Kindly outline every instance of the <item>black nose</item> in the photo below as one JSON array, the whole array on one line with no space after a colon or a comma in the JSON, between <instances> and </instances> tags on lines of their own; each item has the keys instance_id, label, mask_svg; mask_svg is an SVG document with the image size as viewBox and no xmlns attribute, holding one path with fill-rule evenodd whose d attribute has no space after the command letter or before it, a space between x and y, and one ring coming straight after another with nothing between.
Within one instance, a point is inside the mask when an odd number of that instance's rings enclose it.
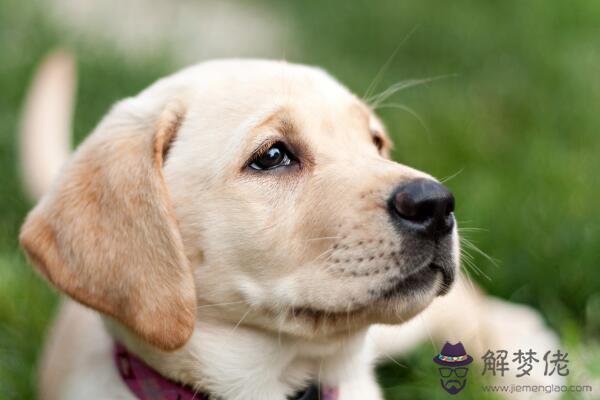
<instances>
[{"instance_id":1,"label":"black nose","mask_svg":"<svg viewBox=\"0 0 600 400\"><path fill-rule=\"evenodd\" d=\"M443 185L430 179L417 179L401 185L391 195L388 207L393 219L397 221L401 226L431 239L437 239L447 234L452 230L454 223L453 213L455 205L455 199L451 192Z\"/></svg>"}]
</instances>

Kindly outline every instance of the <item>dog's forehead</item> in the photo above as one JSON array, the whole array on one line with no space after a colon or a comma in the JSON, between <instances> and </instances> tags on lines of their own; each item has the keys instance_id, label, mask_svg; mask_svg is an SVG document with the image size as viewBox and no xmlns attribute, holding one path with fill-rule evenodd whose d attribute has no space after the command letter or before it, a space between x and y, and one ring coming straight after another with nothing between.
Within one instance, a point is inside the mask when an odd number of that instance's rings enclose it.
<instances>
[{"instance_id":1,"label":"dog's forehead","mask_svg":"<svg viewBox=\"0 0 600 400\"><path fill-rule=\"evenodd\" d=\"M208 122L218 123L221 132L225 130L238 139L266 121L284 117L283 110L286 118L306 136L328 134L333 137L336 132L343 132L347 135L357 131L366 136L371 129L382 130L381 124L366 105L333 77L320 68L277 61L253 60L227 60L204 63L184 71L174 78L180 87L184 87L193 94L188 116L195 126L199 127Z\"/></svg>"},{"instance_id":2,"label":"dog's forehead","mask_svg":"<svg viewBox=\"0 0 600 400\"><path fill-rule=\"evenodd\" d=\"M210 91L212 97L216 91L243 99L250 97L255 98L261 95L279 96L292 95L296 96L313 94L318 95L324 100L352 96L350 92L334 78L321 68L282 61L258 60L249 59L245 60L231 59L233 60L218 60L206 62L185 69L152 85L146 92L160 93L161 89L176 88L186 93L195 92L200 97Z\"/></svg>"},{"instance_id":3,"label":"dog's forehead","mask_svg":"<svg viewBox=\"0 0 600 400\"><path fill-rule=\"evenodd\" d=\"M307 92L316 91L323 95L329 94L338 96L349 95L349 91L334 78L324 70L320 68L306 65L289 63L285 61L255 60L224 60L205 63L203 68L197 69L200 80L205 75L214 79L220 78L224 81L229 81L236 86L231 88L232 90L249 91L253 93L260 88L267 91L284 93L305 91Z\"/></svg>"}]
</instances>

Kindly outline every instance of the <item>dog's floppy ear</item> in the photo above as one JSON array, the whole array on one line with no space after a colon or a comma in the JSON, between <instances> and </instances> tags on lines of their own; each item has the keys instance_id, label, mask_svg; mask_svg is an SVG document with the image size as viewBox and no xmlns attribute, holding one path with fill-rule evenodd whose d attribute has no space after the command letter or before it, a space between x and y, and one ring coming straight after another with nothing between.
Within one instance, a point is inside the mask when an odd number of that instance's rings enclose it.
<instances>
[{"instance_id":1,"label":"dog's floppy ear","mask_svg":"<svg viewBox=\"0 0 600 400\"><path fill-rule=\"evenodd\" d=\"M80 302L117 319L142 338L164 350L173 350L183 345L194 330L196 303L192 272L184 251L173 209L162 174L162 166L167 151L182 121L184 112L180 104L170 105L152 117L129 105L128 100L114 108L91 136L81 145L53 188L30 213L21 230L20 241L33 265L57 288Z\"/></svg>"}]
</instances>

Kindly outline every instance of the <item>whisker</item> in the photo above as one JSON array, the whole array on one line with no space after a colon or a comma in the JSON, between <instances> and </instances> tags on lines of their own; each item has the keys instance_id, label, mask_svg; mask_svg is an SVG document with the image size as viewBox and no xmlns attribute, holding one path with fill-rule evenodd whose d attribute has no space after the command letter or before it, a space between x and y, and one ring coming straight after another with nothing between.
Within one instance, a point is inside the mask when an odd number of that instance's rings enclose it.
<instances>
[{"instance_id":1,"label":"whisker","mask_svg":"<svg viewBox=\"0 0 600 400\"><path fill-rule=\"evenodd\" d=\"M457 228L459 232L468 232L466 233L473 232L489 232L489 230L483 228L473 227L462 227L460 226Z\"/></svg>"},{"instance_id":2,"label":"whisker","mask_svg":"<svg viewBox=\"0 0 600 400\"><path fill-rule=\"evenodd\" d=\"M480 274L480 270L479 268L475 268L473 261L473 256L467 253L461 253L462 257L463 256L461 260L464 264L461 264L467 268L470 268L478 277Z\"/></svg>"},{"instance_id":3,"label":"whisker","mask_svg":"<svg viewBox=\"0 0 600 400\"><path fill-rule=\"evenodd\" d=\"M486 278L487 280L492 281L492 278L490 277L486 274L472 261L468 259L464 259L465 265L468 265L472 270L475 273L479 276L482 276Z\"/></svg>"},{"instance_id":4,"label":"whisker","mask_svg":"<svg viewBox=\"0 0 600 400\"><path fill-rule=\"evenodd\" d=\"M251 308L247 308L249 309L246 311L238 322L231 331L230 333L233 334L235 331L246 317L250 312L251 310Z\"/></svg>"},{"instance_id":5,"label":"whisker","mask_svg":"<svg viewBox=\"0 0 600 400\"><path fill-rule=\"evenodd\" d=\"M407 113L416 119L426 132L428 137L431 138L431 133L429 127L424 120L415 110L410 107L400 103L385 103L377 106L377 110L388 108L397 109L401 110Z\"/></svg>"},{"instance_id":6,"label":"whisker","mask_svg":"<svg viewBox=\"0 0 600 400\"><path fill-rule=\"evenodd\" d=\"M343 238L340 236L326 236L324 237L319 237L307 239L306 242L322 240L335 240Z\"/></svg>"},{"instance_id":7,"label":"whisker","mask_svg":"<svg viewBox=\"0 0 600 400\"><path fill-rule=\"evenodd\" d=\"M200 389L195 389L191 400L195 400L198 393L199 393Z\"/></svg>"},{"instance_id":8,"label":"whisker","mask_svg":"<svg viewBox=\"0 0 600 400\"><path fill-rule=\"evenodd\" d=\"M388 68L391 63L395 58L399 50L402 46L414 33L419 27L419 25L417 25L402 39L386 62L383 65L370 83L362 97L364 99L368 98L375 89L383 77Z\"/></svg>"},{"instance_id":9,"label":"whisker","mask_svg":"<svg viewBox=\"0 0 600 400\"><path fill-rule=\"evenodd\" d=\"M334 249L332 248L330 248L326 250L309 262L312 263L318 260L322 257L326 255L325 260L326 260L331 256L334 251ZM328 253L330 254L327 254Z\"/></svg>"},{"instance_id":10,"label":"whisker","mask_svg":"<svg viewBox=\"0 0 600 400\"><path fill-rule=\"evenodd\" d=\"M325 359L321 358L319 366L318 374L317 378L317 382L320 383L321 379L322 369L323 362L324 360ZM322 391L318 390L318 400L321 400L321 392Z\"/></svg>"},{"instance_id":11,"label":"whisker","mask_svg":"<svg viewBox=\"0 0 600 400\"><path fill-rule=\"evenodd\" d=\"M453 287L449 284L443 282L439 285L441 285L441 289L447 291L445 292L449 292L452 288Z\"/></svg>"},{"instance_id":12,"label":"whisker","mask_svg":"<svg viewBox=\"0 0 600 400\"><path fill-rule=\"evenodd\" d=\"M496 267L499 267L498 261L493 258L483 251L477 246L472 242L466 238L462 237L461 240L461 244L469 248L470 249L483 257Z\"/></svg>"},{"instance_id":13,"label":"whisker","mask_svg":"<svg viewBox=\"0 0 600 400\"><path fill-rule=\"evenodd\" d=\"M463 172L464 168L462 168L455 173L451 175L444 178L440 179L440 182L443 183L447 182L459 175L459 174Z\"/></svg>"},{"instance_id":14,"label":"whisker","mask_svg":"<svg viewBox=\"0 0 600 400\"><path fill-rule=\"evenodd\" d=\"M460 247L460 254L468 258L473 259L474 259L473 255L469 253L467 249L465 249L462 247Z\"/></svg>"},{"instance_id":15,"label":"whisker","mask_svg":"<svg viewBox=\"0 0 600 400\"><path fill-rule=\"evenodd\" d=\"M247 302L243 301L236 301L238 302L234 302L218 303L210 304L198 306L195 308L205 308L221 306L227 305L240 304L244 304Z\"/></svg>"},{"instance_id":16,"label":"whisker","mask_svg":"<svg viewBox=\"0 0 600 400\"><path fill-rule=\"evenodd\" d=\"M429 78L411 79L400 81L392 85L383 91L364 100L374 109L377 109L379 105L392 96L400 91L417 86L423 85L429 83L439 80L444 79L455 76L457 76L453 74L448 74Z\"/></svg>"},{"instance_id":17,"label":"whisker","mask_svg":"<svg viewBox=\"0 0 600 400\"><path fill-rule=\"evenodd\" d=\"M375 110L386 100L393 95L398 92L412 87L421 85L425 83L425 80L421 79L409 79L397 82L393 84L386 89L379 93L370 97L365 100L371 107L371 108Z\"/></svg>"},{"instance_id":18,"label":"whisker","mask_svg":"<svg viewBox=\"0 0 600 400\"><path fill-rule=\"evenodd\" d=\"M463 253L461 251L461 265L465 267L465 268L469 268L473 269L471 265L467 263L472 263L474 259L472 258L474 257L469 254Z\"/></svg>"},{"instance_id":19,"label":"whisker","mask_svg":"<svg viewBox=\"0 0 600 400\"><path fill-rule=\"evenodd\" d=\"M471 262L474 260L474 256L471 254L466 250L461 247L459 251L461 257L460 260L466 262ZM471 266L469 265L468 265L469 267Z\"/></svg>"},{"instance_id":20,"label":"whisker","mask_svg":"<svg viewBox=\"0 0 600 400\"><path fill-rule=\"evenodd\" d=\"M463 269L463 271L465 274L465 276L472 292L475 292L475 287L472 280L470 275L468 271L469 270ZM465 284L463 281L462 284Z\"/></svg>"},{"instance_id":21,"label":"whisker","mask_svg":"<svg viewBox=\"0 0 600 400\"><path fill-rule=\"evenodd\" d=\"M406 365L402 364L396 360L391 356L387 354L384 353L384 356L393 362L397 365L402 368L409 368Z\"/></svg>"}]
</instances>

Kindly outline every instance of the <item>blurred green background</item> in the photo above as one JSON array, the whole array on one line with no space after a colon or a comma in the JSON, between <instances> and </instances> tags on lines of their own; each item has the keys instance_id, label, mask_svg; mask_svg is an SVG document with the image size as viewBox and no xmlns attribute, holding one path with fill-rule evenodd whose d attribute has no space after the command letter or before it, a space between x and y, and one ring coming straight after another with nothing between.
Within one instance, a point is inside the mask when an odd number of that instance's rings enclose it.
<instances>
[{"instance_id":1,"label":"blurred green background","mask_svg":"<svg viewBox=\"0 0 600 400\"><path fill-rule=\"evenodd\" d=\"M490 294L535 307L560 335L580 379L600 379L600 97L600 1L428 1L360 0L227 2L229 8L219 8L221 15L238 14L238 19L212 27L207 37L181 36L163 40L159 37L176 32L195 19L192 13L149 31L157 38L146 50L123 50L118 38L105 35L113 29L113 22L78 32L86 23L81 14L67 12L71 6L92 2L0 0L0 399L33 399L35 391L35 364L58 298L27 266L17 244L18 229L31 203L23 193L19 176L17 150L18 118L26 88L37 64L48 51L58 46L69 46L77 56L80 75L74 130L78 143L116 100L133 94L192 60L216 56L266 56L322 66L361 96L397 49L377 87L378 92L401 80L448 75L452 76L397 93L386 103L402 105L379 110L396 144L394 159L441 177L456 175L446 183L457 196L459 225L470 228L465 234L485 252L499 262L496 268L483 255L471 250L475 263L491 279L471 274ZM438 386L437 372L431 362L432 344L426 344L398 360L408 368L392 364L381 367L378 373L388 399L435 399L448 397ZM132 30L143 29L144 15L127 18L120 11L126 0L109 10L114 23L123 22ZM275 27L261 36L244 35L244 15L252 15L254 29ZM213 44L213 50L195 53L176 46L195 42ZM459 398L479 399L485 396L472 384ZM167 2L147 1L145 7L177 7L182 0ZM198 15L198 26L206 26L207 20ZM210 12L214 12L215 2L206 2ZM136 39L148 45L149 36ZM590 384L571 377L571 383Z\"/></svg>"}]
</instances>

